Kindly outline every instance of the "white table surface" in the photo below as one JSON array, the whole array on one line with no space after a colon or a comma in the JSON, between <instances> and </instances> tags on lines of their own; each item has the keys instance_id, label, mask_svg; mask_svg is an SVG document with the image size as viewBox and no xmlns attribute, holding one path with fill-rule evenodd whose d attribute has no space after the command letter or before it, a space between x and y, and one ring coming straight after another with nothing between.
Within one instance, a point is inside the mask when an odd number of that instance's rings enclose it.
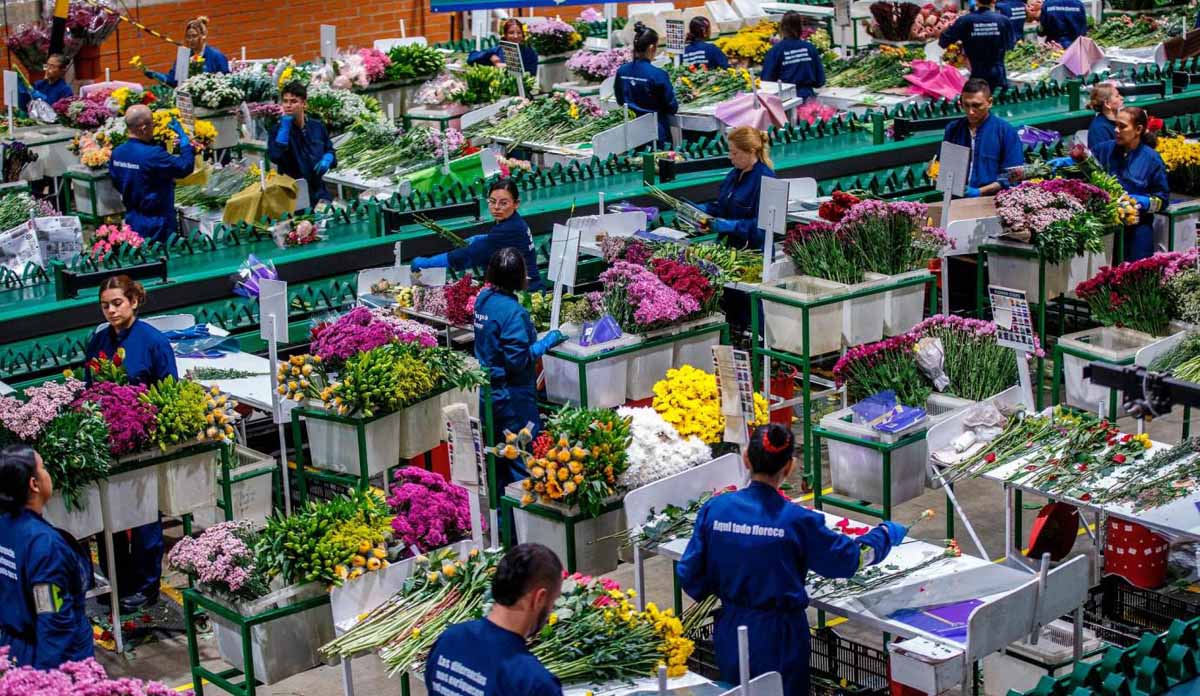
<instances>
[{"instance_id":1,"label":"white table surface","mask_svg":"<svg viewBox=\"0 0 1200 696\"><path fill-rule=\"evenodd\" d=\"M222 369L231 369L249 372L265 373L260 376L229 380L204 380L199 382L206 387L218 386L221 390L231 395L240 402L269 414L272 410L272 392L275 387L275 381L270 368L270 362L267 358L243 352L225 353L221 358L194 358L176 357L177 369L181 377L190 369L200 367Z\"/></svg>"}]
</instances>

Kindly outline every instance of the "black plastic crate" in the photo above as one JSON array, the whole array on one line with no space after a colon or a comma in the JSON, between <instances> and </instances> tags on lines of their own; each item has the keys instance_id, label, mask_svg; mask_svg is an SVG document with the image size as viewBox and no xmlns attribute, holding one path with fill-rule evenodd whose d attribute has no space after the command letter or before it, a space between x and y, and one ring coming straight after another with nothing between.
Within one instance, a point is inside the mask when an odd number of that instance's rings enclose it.
<instances>
[{"instance_id":1,"label":"black plastic crate","mask_svg":"<svg viewBox=\"0 0 1200 696\"><path fill-rule=\"evenodd\" d=\"M881 696L888 693L887 656L882 651L853 642L838 635L830 627L813 631L811 639L810 672L812 696ZM720 679L713 638L716 612L713 617L688 636L694 643L694 650L688 661L688 669L703 677L716 681Z\"/></svg>"},{"instance_id":2,"label":"black plastic crate","mask_svg":"<svg viewBox=\"0 0 1200 696\"><path fill-rule=\"evenodd\" d=\"M1140 629L1138 633L1149 631L1157 634L1167 631L1174 619L1186 619L1200 615L1200 598L1194 599L1177 594L1169 594L1159 591L1142 589L1132 585L1119 576L1107 575L1101 582L1102 605L1101 612L1103 616Z\"/></svg>"}]
</instances>

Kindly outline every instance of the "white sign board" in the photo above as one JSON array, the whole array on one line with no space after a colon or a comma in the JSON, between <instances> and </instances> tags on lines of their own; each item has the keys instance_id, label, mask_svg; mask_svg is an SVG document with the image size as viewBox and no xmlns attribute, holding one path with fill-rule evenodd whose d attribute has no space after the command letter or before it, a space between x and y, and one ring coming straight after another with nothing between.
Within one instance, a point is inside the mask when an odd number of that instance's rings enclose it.
<instances>
[{"instance_id":1,"label":"white sign board","mask_svg":"<svg viewBox=\"0 0 1200 696\"><path fill-rule=\"evenodd\" d=\"M1035 339L1036 333L1034 329L1028 301L1024 290L1015 289L989 284L989 297L993 313L993 320L997 325L996 339L998 345L1032 352L1036 349Z\"/></svg>"},{"instance_id":2,"label":"white sign board","mask_svg":"<svg viewBox=\"0 0 1200 696\"><path fill-rule=\"evenodd\" d=\"M82 254L84 249L80 218L72 216L35 218L32 222L35 229L43 261L48 262L52 260L67 262L76 256Z\"/></svg>"},{"instance_id":3,"label":"white sign board","mask_svg":"<svg viewBox=\"0 0 1200 696\"><path fill-rule=\"evenodd\" d=\"M3 70L4 82L4 101L7 107L14 109L18 108L19 97L18 94L18 77L16 72L11 70Z\"/></svg>"},{"instance_id":4,"label":"white sign board","mask_svg":"<svg viewBox=\"0 0 1200 696\"><path fill-rule=\"evenodd\" d=\"M772 266L774 259L774 249L776 236L782 238L786 232L787 217L790 183L786 180L763 178L761 181L758 219L756 225L764 231L763 247L764 271L763 282L773 281Z\"/></svg>"},{"instance_id":5,"label":"white sign board","mask_svg":"<svg viewBox=\"0 0 1200 696\"><path fill-rule=\"evenodd\" d=\"M337 55L336 25L321 24L320 27L320 54L323 59L328 60L333 60Z\"/></svg>"},{"instance_id":6,"label":"white sign board","mask_svg":"<svg viewBox=\"0 0 1200 696\"><path fill-rule=\"evenodd\" d=\"M597 134L592 139L592 147L594 155L602 160L613 154L620 154L643 144L657 140L658 134L657 114L648 113Z\"/></svg>"},{"instance_id":7,"label":"white sign board","mask_svg":"<svg viewBox=\"0 0 1200 696\"><path fill-rule=\"evenodd\" d=\"M479 420L470 417L468 405L461 403L454 403L442 408L447 428L447 443L452 479L457 483L469 486L476 486L483 480L482 473L484 458Z\"/></svg>"},{"instance_id":8,"label":"white sign board","mask_svg":"<svg viewBox=\"0 0 1200 696\"><path fill-rule=\"evenodd\" d=\"M665 50L669 53L682 54L686 45L686 37L685 24L683 19L677 19L672 18L663 20L665 32Z\"/></svg>"},{"instance_id":9,"label":"white sign board","mask_svg":"<svg viewBox=\"0 0 1200 696\"><path fill-rule=\"evenodd\" d=\"M559 224L554 224L551 244L548 271L548 278L557 284L573 287L575 285L579 244L582 234L582 230L590 225L572 218L566 226Z\"/></svg>"},{"instance_id":10,"label":"white sign board","mask_svg":"<svg viewBox=\"0 0 1200 696\"><path fill-rule=\"evenodd\" d=\"M489 147L480 150L480 156L481 166L485 179L502 172L499 165L497 152Z\"/></svg>"},{"instance_id":11,"label":"white sign board","mask_svg":"<svg viewBox=\"0 0 1200 696\"><path fill-rule=\"evenodd\" d=\"M180 121L190 130L194 130L195 120L195 115L193 101L190 95L184 92L176 91L175 94L176 105L180 112Z\"/></svg>"},{"instance_id":12,"label":"white sign board","mask_svg":"<svg viewBox=\"0 0 1200 696\"><path fill-rule=\"evenodd\" d=\"M260 279L259 286L260 337L268 342L273 341L286 343L288 339L288 312L287 285L286 281L266 279ZM273 325L271 319L274 318Z\"/></svg>"},{"instance_id":13,"label":"white sign board","mask_svg":"<svg viewBox=\"0 0 1200 696\"><path fill-rule=\"evenodd\" d=\"M22 275L30 264L40 267L45 266L37 236L32 224L28 221L0 234L0 267L7 269L18 276Z\"/></svg>"},{"instance_id":14,"label":"white sign board","mask_svg":"<svg viewBox=\"0 0 1200 696\"><path fill-rule=\"evenodd\" d=\"M849 27L851 24L851 4L850 0L834 0L834 25L840 27Z\"/></svg>"},{"instance_id":15,"label":"white sign board","mask_svg":"<svg viewBox=\"0 0 1200 696\"><path fill-rule=\"evenodd\" d=\"M174 77L177 84L181 84L190 76L189 65L191 58L191 51L186 47L182 46L177 48L177 53L174 68Z\"/></svg>"},{"instance_id":16,"label":"white sign board","mask_svg":"<svg viewBox=\"0 0 1200 696\"><path fill-rule=\"evenodd\" d=\"M404 287L411 284L409 266L390 266L362 270L357 273L357 289L356 296L361 297L372 293L371 287L383 280L389 281L394 286Z\"/></svg>"},{"instance_id":17,"label":"white sign board","mask_svg":"<svg viewBox=\"0 0 1200 696\"><path fill-rule=\"evenodd\" d=\"M502 51L505 67L508 72L516 74L520 80L520 77L525 71L520 50L520 45L516 43L503 41L499 44Z\"/></svg>"},{"instance_id":18,"label":"white sign board","mask_svg":"<svg viewBox=\"0 0 1200 696\"><path fill-rule=\"evenodd\" d=\"M968 178L971 152L970 148L947 142L942 142L939 157L939 170L936 190L962 197Z\"/></svg>"}]
</instances>

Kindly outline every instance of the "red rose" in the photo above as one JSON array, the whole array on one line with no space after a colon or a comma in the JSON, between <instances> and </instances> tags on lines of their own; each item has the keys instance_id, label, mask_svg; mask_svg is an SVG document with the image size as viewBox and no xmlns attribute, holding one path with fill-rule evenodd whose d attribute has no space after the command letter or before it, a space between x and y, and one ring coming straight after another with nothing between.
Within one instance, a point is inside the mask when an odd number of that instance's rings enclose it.
<instances>
[{"instance_id":1,"label":"red rose","mask_svg":"<svg viewBox=\"0 0 1200 696\"><path fill-rule=\"evenodd\" d=\"M1079 498L1080 501L1086 502L1091 500L1091 495L1088 493L1083 493Z\"/></svg>"},{"instance_id":2,"label":"red rose","mask_svg":"<svg viewBox=\"0 0 1200 696\"><path fill-rule=\"evenodd\" d=\"M1147 130L1150 132L1157 132L1162 130L1164 126L1164 122L1161 118L1153 117L1149 117L1147 125Z\"/></svg>"},{"instance_id":3,"label":"red rose","mask_svg":"<svg viewBox=\"0 0 1200 696\"><path fill-rule=\"evenodd\" d=\"M1124 464L1126 461L1126 457L1122 454L1116 454L1113 458L1114 462L1120 464Z\"/></svg>"},{"instance_id":4,"label":"red rose","mask_svg":"<svg viewBox=\"0 0 1200 696\"><path fill-rule=\"evenodd\" d=\"M985 455L984 460L988 463L992 463L996 461L996 456L994 452L990 452Z\"/></svg>"}]
</instances>

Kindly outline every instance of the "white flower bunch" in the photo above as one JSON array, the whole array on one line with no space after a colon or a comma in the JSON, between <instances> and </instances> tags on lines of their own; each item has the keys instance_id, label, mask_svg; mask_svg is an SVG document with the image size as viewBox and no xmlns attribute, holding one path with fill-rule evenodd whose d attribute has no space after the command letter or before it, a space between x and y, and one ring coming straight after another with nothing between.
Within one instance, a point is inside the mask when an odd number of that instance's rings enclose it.
<instances>
[{"instance_id":1,"label":"white flower bunch","mask_svg":"<svg viewBox=\"0 0 1200 696\"><path fill-rule=\"evenodd\" d=\"M215 73L203 73L190 77L179 86L178 91L185 92L191 96L195 105L210 109L220 109L236 105L242 102L245 96L242 90L235 86L232 78L229 74Z\"/></svg>"},{"instance_id":2,"label":"white flower bunch","mask_svg":"<svg viewBox=\"0 0 1200 696\"><path fill-rule=\"evenodd\" d=\"M711 450L703 441L694 436L683 438L671 424L665 421L659 413L652 408L639 408L623 407L617 410L620 416L631 418L631 442L627 452L629 467L618 480L618 485L628 491L684 471L711 459Z\"/></svg>"}]
</instances>

